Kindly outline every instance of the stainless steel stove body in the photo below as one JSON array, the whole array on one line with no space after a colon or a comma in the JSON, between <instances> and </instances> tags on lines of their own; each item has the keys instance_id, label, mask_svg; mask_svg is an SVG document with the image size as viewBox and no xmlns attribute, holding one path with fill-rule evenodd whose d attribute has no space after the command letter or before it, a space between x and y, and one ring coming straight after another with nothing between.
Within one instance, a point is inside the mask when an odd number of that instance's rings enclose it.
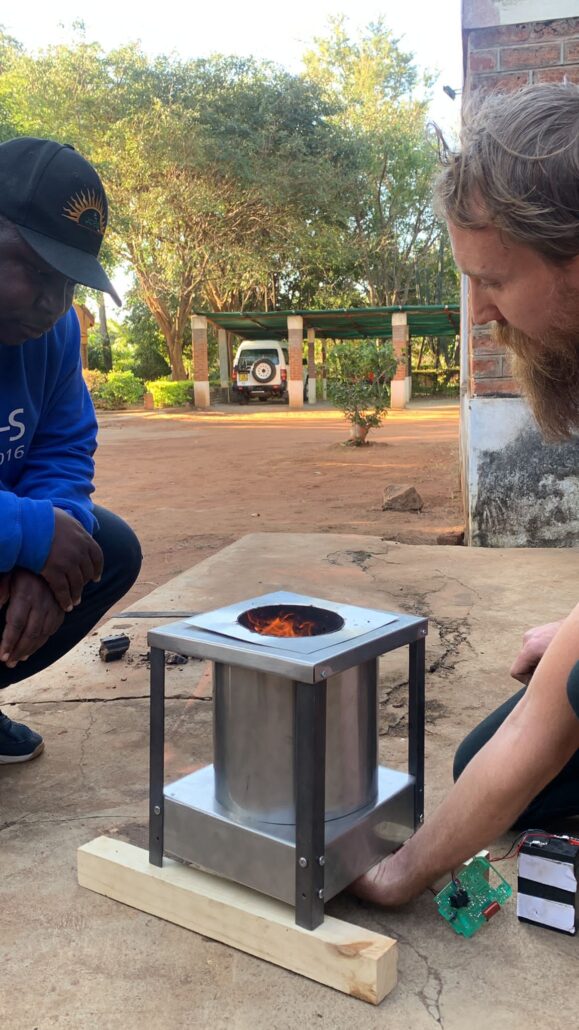
<instances>
[{"instance_id":1,"label":"stainless steel stove body","mask_svg":"<svg viewBox=\"0 0 579 1030\"><path fill-rule=\"evenodd\" d=\"M339 604L283 591L255 598L148 632L151 658L150 862L161 866L164 854L240 883L295 906L297 923L313 930L323 919L324 903L400 844L422 823L424 783L424 662L427 621L421 618ZM164 787L164 654L165 650L214 661L214 763ZM408 774L378 766L378 656L407 644L409 648L409 729ZM248 627L246 615L263 609L315 613L323 628L317 635L283 638L260 634Z\"/></svg>"}]
</instances>

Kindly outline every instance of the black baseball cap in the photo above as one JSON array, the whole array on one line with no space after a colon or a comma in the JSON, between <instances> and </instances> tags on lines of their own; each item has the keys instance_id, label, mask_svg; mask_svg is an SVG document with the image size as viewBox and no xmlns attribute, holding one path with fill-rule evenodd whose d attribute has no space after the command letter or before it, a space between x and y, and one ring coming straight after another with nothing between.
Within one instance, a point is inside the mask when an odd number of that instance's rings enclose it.
<instances>
[{"instance_id":1,"label":"black baseball cap","mask_svg":"<svg viewBox=\"0 0 579 1030\"><path fill-rule=\"evenodd\" d=\"M44 261L74 282L109 293L119 306L122 302L97 259L108 221L108 203L102 183L94 168L70 145L32 137L20 137L0 144L0 213L16 226L21 236Z\"/></svg>"}]
</instances>

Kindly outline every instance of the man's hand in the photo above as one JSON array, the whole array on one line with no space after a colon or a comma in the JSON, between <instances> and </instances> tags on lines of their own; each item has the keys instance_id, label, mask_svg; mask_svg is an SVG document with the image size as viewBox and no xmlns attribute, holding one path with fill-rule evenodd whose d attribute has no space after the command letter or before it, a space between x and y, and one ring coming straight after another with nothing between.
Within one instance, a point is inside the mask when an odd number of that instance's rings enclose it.
<instances>
[{"instance_id":1,"label":"man's hand","mask_svg":"<svg viewBox=\"0 0 579 1030\"><path fill-rule=\"evenodd\" d=\"M0 643L0 661L5 662L9 668L14 668L18 662L23 661L42 647L61 625L65 616L47 583L38 575L27 570L16 568L9 576L9 597L4 631ZM5 576L0 583L0 592L4 584Z\"/></svg>"},{"instance_id":2,"label":"man's hand","mask_svg":"<svg viewBox=\"0 0 579 1030\"><path fill-rule=\"evenodd\" d=\"M562 620L559 622L555 622L532 628L523 635L523 646L516 658L509 673L512 677L527 686L537 666L562 624Z\"/></svg>"},{"instance_id":3,"label":"man's hand","mask_svg":"<svg viewBox=\"0 0 579 1030\"><path fill-rule=\"evenodd\" d=\"M8 602L10 595L10 588L11 572L0 574L0 608L4 607Z\"/></svg>"},{"instance_id":4,"label":"man's hand","mask_svg":"<svg viewBox=\"0 0 579 1030\"><path fill-rule=\"evenodd\" d=\"M79 604L84 586L90 581L98 581L102 575L103 563L103 554L99 546L76 519L57 507L54 509L55 525L53 541L47 561L41 573L63 611L70 612L74 606Z\"/></svg>"}]
</instances>

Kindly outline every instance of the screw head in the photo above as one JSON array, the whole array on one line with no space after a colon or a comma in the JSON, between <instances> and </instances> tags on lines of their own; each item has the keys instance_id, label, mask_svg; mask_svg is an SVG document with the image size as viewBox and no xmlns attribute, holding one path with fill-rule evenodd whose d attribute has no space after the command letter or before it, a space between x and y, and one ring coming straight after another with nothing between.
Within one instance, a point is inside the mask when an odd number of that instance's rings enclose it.
<instances>
[{"instance_id":1,"label":"screw head","mask_svg":"<svg viewBox=\"0 0 579 1030\"><path fill-rule=\"evenodd\" d=\"M302 868L307 868L308 864L308 860L304 857L300 857L298 861L299 866Z\"/></svg>"},{"instance_id":2,"label":"screw head","mask_svg":"<svg viewBox=\"0 0 579 1030\"><path fill-rule=\"evenodd\" d=\"M318 863L320 866L324 866L325 864L325 855L324 857L323 855L318 858Z\"/></svg>"},{"instance_id":3,"label":"screw head","mask_svg":"<svg viewBox=\"0 0 579 1030\"><path fill-rule=\"evenodd\" d=\"M322 889L318 890L317 895L318 899L323 900L324 896L324 891L325 890Z\"/></svg>"},{"instance_id":4,"label":"screw head","mask_svg":"<svg viewBox=\"0 0 579 1030\"><path fill-rule=\"evenodd\" d=\"M154 814L158 816L159 815L161 814L161 809L159 805L155 805L153 809Z\"/></svg>"}]
</instances>

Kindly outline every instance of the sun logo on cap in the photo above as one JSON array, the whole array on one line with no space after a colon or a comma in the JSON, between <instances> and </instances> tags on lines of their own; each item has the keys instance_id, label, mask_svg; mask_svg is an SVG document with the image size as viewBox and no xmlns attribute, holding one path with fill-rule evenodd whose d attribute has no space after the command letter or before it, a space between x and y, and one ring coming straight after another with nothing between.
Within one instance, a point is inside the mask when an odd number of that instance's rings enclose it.
<instances>
[{"instance_id":1,"label":"sun logo on cap","mask_svg":"<svg viewBox=\"0 0 579 1030\"><path fill-rule=\"evenodd\" d=\"M69 199L62 212L65 217L98 234L103 236L106 226L106 214L104 198L101 194L94 190L83 190Z\"/></svg>"}]
</instances>

